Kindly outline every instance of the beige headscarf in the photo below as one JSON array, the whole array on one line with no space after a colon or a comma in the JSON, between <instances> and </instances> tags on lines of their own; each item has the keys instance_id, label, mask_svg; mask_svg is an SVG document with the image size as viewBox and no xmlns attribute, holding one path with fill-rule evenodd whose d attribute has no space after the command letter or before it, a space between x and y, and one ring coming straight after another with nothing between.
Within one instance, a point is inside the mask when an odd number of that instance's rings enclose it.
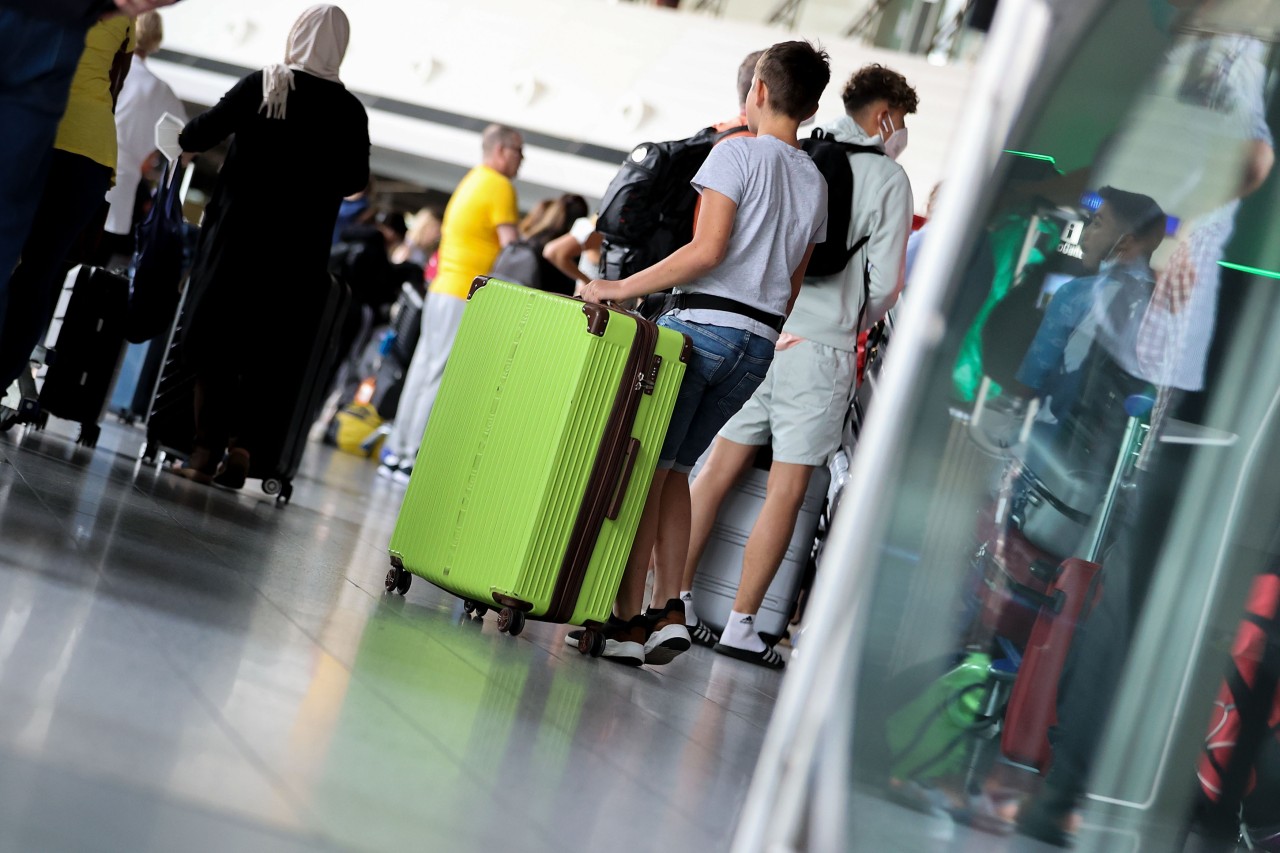
<instances>
[{"instance_id":1,"label":"beige headscarf","mask_svg":"<svg viewBox=\"0 0 1280 853\"><path fill-rule=\"evenodd\" d=\"M268 118L285 119L288 94L294 87L293 71L300 70L325 80L341 83L338 72L348 45L350 30L348 18L340 8L333 5L324 4L311 7L301 14L291 29L288 39L284 63L266 66L263 76L263 99L259 112L265 111Z\"/></svg>"}]
</instances>

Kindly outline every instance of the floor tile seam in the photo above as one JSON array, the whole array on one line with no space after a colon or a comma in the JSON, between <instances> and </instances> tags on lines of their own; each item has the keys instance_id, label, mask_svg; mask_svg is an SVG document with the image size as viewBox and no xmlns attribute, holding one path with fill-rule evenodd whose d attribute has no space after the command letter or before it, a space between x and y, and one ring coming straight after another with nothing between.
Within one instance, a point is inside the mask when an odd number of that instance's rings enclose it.
<instances>
[{"instance_id":1,"label":"floor tile seam","mask_svg":"<svg viewBox=\"0 0 1280 853\"><path fill-rule=\"evenodd\" d=\"M370 695L382 703L385 709L430 745L435 747L455 764L463 777L476 784L481 791L487 790L486 785L492 777L484 775L474 768L475 762L467 760L467 754L456 750L451 742L438 736L430 729L422 725L420 719L402 707L390 697L374 682L356 668L343 662L317 642L327 655L348 672L350 679L358 684ZM551 841L548 828L537 823L537 827L545 836L544 840ZM499 796L505 801L509 795L504 791L490 792ZM505 805L518 807L518 801L503 802Z\"/></svg>"},{"instance_id":2,"label":"floor tile seam","mask_svg":"<svg viewBox=\"0 0 1280 853\"><path fill-rule=\"evenodd\" d=\"M75 537L71 528L71 519L74 515L65 516L57 511L45 498L39 489L33 485L15 464L14 470L23 486L29 490L44 511L49 515L54 518L56 523L75 550L83 554L89 553L82 542ZM100 574L100 566L92 566Z\"/></svg>"},{"instance_id":3,"label":"floor tile seam","mask_svg":"<svg viewBox=\"0 0 1280 853\"><path fill-rule=\"evenodd\" d=\"M114 476L115 469L114 464L109 472L105 473L93 470L87 465L77 464L76 456L83 454L91 460L97 453L107 453L106 448L100 446L93 449L80 448L75 438L56 434L47 434L51 437L71 443L73 450L73 457L69 459L49 451L16 445L12 448L24 455L35 457L53 463L73 465L86 476L98 479L114 480L118 479L125 483L124 478L118 478ZM113 456L129 459L126 455L117 450L111 452Z\"/></svg>"},{"instance_id":4,"label":"floor tile seam","mask_svg":"<svg viewBox=\"0 0 1280 853\"><path fill-rule=\"evenodd\" d=\"M241 812L218 809L200 801L180 798L173 795L169 789L160 785L140 784L132 777L116 776L103 772L88 772L64 762L37 761L21 755L21 759L67 773L83 782L114 787L124 785L137 794L149 797L201 815L246 829L257 830L281 840L329 843L329 839L304 828L299 833L291 833L287 830L247 816ZM12 749L3 751L13 753ZM344 847L335 849L348 850Z\"/></svg>"},{"instance_id":5,"label":"floor tile seam","mask_svg":"<svg viewBox=\"0 0 1280 853\"><path fill-rule=\"evenodd\" d=\"M302 799L295 795L292 787L239 731L238 727L227 718L218 705L205 694L199 682L191 678L184 667L167 650L163 642L156 642L161 657L187 687L218 727L245 759L270 785L303 822L307 833L303 840L319 842L336 851L351 851L357 849L346 845L323 829L322 816ZM158 641L163 639L156 630L148 625L132 612L130 616L140 629ZM394 714L397 710L383 698L379 697ZM209 809L209 814L220 814Z\"/></svg>"},{"instance_id":6,"label":"floor tile seam","mask_svg":"<svg viewBox=\"0 0 1280 853\"><path fill-rule=\"evenodd\" d=\"M318 829L321 825L319 814L301 798L295 795L292 788L258 752L233 723L227 719L221 708L207 696L201 686L171 654L163 642L163 637L135 613L130 613L130 617L142 631L152 636L162 658L189 690L223 733L241 754L242 758L261 775L284 801L311 830L310 839L324 842L335 849L344 850L351 849L343 846L327 832Z\"/></svg>"},{"instance_id":7,"label":"floor tile seam","mask_svg":"<svg viewBox=\"0 0 1280 853\"><path fill-rule=\"evenodd\" d=\"M299 631L332 659L349 672L352 678L358 681L390 709L431 742L442 748L446 755L455 756L447 742L440 741L428 731L418 727L416 718L406 712L393 700L356 673L355 669L339 659L320 639L299 623L266 592L240 575L235 566L220 557L210 544L194 530L166 508L166 513L178 528L194 538L207 553L218 563L231 570L238 582L248 586ZM230 732L235 730L231 724L181 669L174 660L166 654L169 664L175 668L189 687L194 687L202 702ZM685 733L675 728L661 715L640 706L641 712L656 720L675 735L686 741L686 746L691 745L715 758L720 757L704 747ZM632 774L607 751L602 752L593 746L587 746L588 752L614 766L635 780L647 786L647 781L643 778ZM248 742L243 740L236 731L235 739L242 750L247 750L259 765L260 773L265 769L274 784L283 785L283 780L276 778ZM445 643L445 648L456 658L482 677L487 676ZM478 782L484 781L470 772L464 756L456 756L462 768ZM377 601L381 596L376 596L347 576L346 580ZM396 612L397 617L405 619L411 626L416 624L407 615ZM519 695L503 685L502 689L514 698L519 699ZM575 733L562 726L556 726L565 734L572 737ZM697 814L687 812L685 816L697 821ZM145 630L154 633L151 628L143 626ZM708 701L705 696L699 696L704 701ZM287 784L283 790L288 790Z\"/></svg>"},{"instance_id":8,"label":"floor tile seam","mask_svg":"<svg viewBox=\"0 0 1280 853\"><path fill-rule=\"evenodd\" d=\"M682 682L691 691L708 701L725 708L727 712L742 717L745 721L754 723L751 718L723 703L709 696L693 683L676 675L669 677L673 680ZM777 695L768 693L753 685L746 685L745 688L758 695L761 699L776 703ZM767 720L763 726L757 726L761 728L767 728Z\"/></svg>"},{"instance_id":9,"label":"floor tile seam","mask_svg":"<svg viewBox=\"0 0 1280 853\"><path fill-rule=\"evenodd\" d=\"M245 585L265 601L291 625L344 669L382 702L388 711L410 722L410 727L456 761L464 774L483 787L483 779L473 772L465 761L459 761L447 744L418 728L396 703L370 685L349 666L321 643L318 638L300 624L269 595L259 587L243 578L233 565L222 557L199 533L167 509L166 514L178 529L188 535L215 563L229 569L237 582ZM163 643L157 643L162 658L188 688L245 758L300 815L312 819L316 817L304 803L298 802L289 785L272 770L269 765L207 696L200 687L165 649ZM18 472L24 486L34 494L47 513L57 515L40 493ZM130 612L129 617L143 631L159 640L159 634L136 613ZM105 576L103 580L110 587L118 589L116 581ZM326 834L321 836L327 843L338 843ZM67 534L67 525L59 518L59 527Z\"/></svg>"},{"instance_id":10,"label":"floor tile seam","mask_svg":"<svg viewBox=\"0 0 1280 853\"><path fill-rule=\"evenodd\" d=\"M465 775L483 788L484 778L472 770L464 756L457 756L448 743L416 725L414 718L375 686L370 684L362 674L335 654L316 636L285 611L263 590L239 577L238 582L248 585L288 622L314 645L347 672L350 678L358 683L381 702L389 712L409 722L411 730L415 731L456 763ZM289 802L293 805L292 791L283 779L278 778L250 743L241 736L233 723L225 718L221 711L200 689L198 683L192 681L177 661L164 652L166 661L189 687L193 687L201 702L216 719L241 750L251 757L260 772L264 772L269 780L289 794ZM154 630L143 623L143 629L157 637ZM214 559L228 565L213 554ZM311 815L310 811L304 809L304 813ZM201 542L207 551L209 546ZM137 615L131 614L131 618L137 619ZM326 835L326 840L334 841Z\"/></svg>"},{"instance_id":11,"label":"floor tile seam","mask_svg":"<svg viewBox=\"0 0 1280 853\"><path fill-rule=\"evenodd\" d=\"M142 494L152 498L165 513L176 525L193 538L200 538L200 531L182 522L180 518L167 508L172 505L173 501L160 501L134 484L136 489ZM355 528L362 527L357 522L339 517L326 515L318 510L298 505L294 508L310 512L319 517L328 519ZM385 550L385 546L379 545L375 542L369 542L358 535L352 537L355 542L367 545L375 550L381 551ZM223 565L229 565L223 560ZM208 544L204 542L208 551ZM209 551L216 557L216 553ZM278 510L283 511L283 506ZM219 491L215 489L215 494Z\"/></svg>"},{"instance_id":12,"label":"floor tile seam","mask_svg":"<svg viewBox=\"0 0 1280 853\"><path fill-rule=\"evenodd\" d=\"M439 745L443 752L455 761L462 773L502 804L519 810L521 803L519 799L507 800L516 794L514 790L486 788L486 783L491 781L492 775L484 775L473 769L475 762L468 761L465 753L458 754L447 741L440 740L429 728L424 727L420 718L410 713L388 697L377 687L366 682L364 678L353 674L353 680L359 681L365 689L382 701L410 730L415 731L429 742ZM607 755L601 755L590 747L585 747L592 756L606 760L608 764L622 771L624 775L656 795L657 801L664 802L662 789L652 786L645 777L632 774L617 762L609 759ZM552 828L543 822L543 816L533 815L533 825L543 837L544 842L555 843ZM681 807L678 813L697 824L697 816Z\"/></svg>"},{"instance_id":13,"label":"floor tile seam","mask_svg":"<svg viewBox=\"0 0 1280 853\"><path fill-rule=\"evenodd\" d=\"M316 815L304 803L297 800L288 784L280 777L225 716L217 705L206 695L201 687L169 652L158 631L146 622L134 609L138 605L130 605L124 610L137 627L157 641L155 645L160 656L192 693L217 725L255 769L266 779L289 806L299 811L299 817L307 817L314 824ZM178 518L169 513L177 528L187 533L215 562L231 570L236 582L247 586L265 601L314 644L316 639L259 588L244 579L201 538ZM123 593L117 580L103 573L102 580L107 587ZM339 843L325 833L316 837L334 845Z\"/></svg>"},{"instance_id":14,"label":"floor tile seam","mask_svg":"<svg viewBox=\"0 0 1280 853\"><path fill-rule=\"evenodd\" d=\"M155 502L178 529L183 531L198 542L206 553L223 566L230 569L239 582L246 585L267 602L288 622L319 647L324 648L318 638L300 624L266 592L242 577L234 565L222 558L206 540L174 514L168 507L169 502L157 501ZM647 709L641 708L642 712L657 720L677 734L688 739L686 734L673 727L666 718ZM689 692L697 696L703 701L714 701L682 680L670 679ZM52 512L51 508L38 491L22 476L23 484L32 491L45 509ZM444 648L478 674L484 676L484 672L478 669L446 644ZM761 727L758 723L723 705L727 713L733 714L754 727L764 730L768 727ZM376 600L378 598L347 575L346 580L354 586ZM530 640L536 646L540 646L549 654L562 660L566 659L555 651ZM73 544L83 552L81 544L71 537ZM328 649L324 649L332 658L337 659ZM67 526L61 523L65 533L69 533ZM563 732L570 735L574 733L561 728ZM404 614L396 614L407 619ZM139 493L147 494L138 488ZM412 619L409 624L414 624Z\"/></svg>"},{"instance_id":15,"label":"floor tile seam","mask_svg":"<svg viewBox=\"0 0 1280 853\"><path fill-rule=\"evenodd\" d=\"M659 788L650 786L647 777L633 773L623 761L607 750L603 750L594 745L584 745L588 754L604 762L659 796L664 792ZM706 753L715 760L719 757L682 731L674 728L660 715L633 704L639 710L659 722L676 736L684 740L687 746L692 746ZM419 728L419 719L404 709L396 702L374 686L366 684L366 688L380 697L414 728ZM572 739L578 732L552 721L551 725ZM481 676L488 675L474 667L463 657L450 648L449 652ZM501 689L509 696L517 700L523 697L521 693L500 685ZM697 821L697 815L692 812L685 812L682 805L679 810L683 816ZM398 611L394 614L413 625L414 621ZM349 582L365 593L370 593L348 577ZM422 730L431 739L436 740L429 730ZM464 762L466 756L459 756ZM515 642L520 638L510 638Z\"/></svg>"},{"instance_id":16,"label":"floor tile seam","mask_svg":"<svg viewBox=\"0 0 1280 853\"><path fill-rule=\"evenodd\" d=\"M696 740L688 733L674 726L667 718L653 710L632 703L632 707L663 726L671 735L684 741L685 748L693 747L718 763L722 756ZM602 760L628 777L648 788L649 784L647 777L633 773L622 759L617 758L613 753L593 745L588 745L584 747L590 755ZM397 709L397 711L416 727L418 719L400 708L398 704L384 695L383 699ZM554 722L550 723L562 733L572 738L577 733L570 728ZM695 812L686 812L681 804L677 804L679 812L684 816L698 822L699 818ZM503 686L502 689L510 696L518 700L523 695ZM457 657L482 676L487 675L478 670L458 654L449 650ZM348 577L348 581L367 594L372 594ZM413 626L414 621L397 611L395 616L406 619ZM661 789L649 788L653 792L662 795ZM553 656L560 657L553 652L547 652ZM608 665L608 662L600 661L601 665ZM510 638L518 642L520 638ZM537 646L532 640L528 641Z\"/></svg>"},{"instance_id":17,"label":"floor tile seam","mask_svg":"<svg viewBox=\"0 0 1280 853\"><path fill-rule=\"evenodd\" d=\"M753 727L763 732L767 731L768 725L768 719L762 724L745 715L741 712L713 699L691 686L687 681L669 676L664 673L665 666L660 668L650 667L640 670L651 672L663 679L678 685L701 700L718 706L724 709L726 714L732 714ZM535 643L559 660L573 660L580 655L562 653L562 649L552 648ZM655 715L660 719L664 719L659 715ZM569 648L566 644L563 648Z\"/></svg>"}]
</instances>

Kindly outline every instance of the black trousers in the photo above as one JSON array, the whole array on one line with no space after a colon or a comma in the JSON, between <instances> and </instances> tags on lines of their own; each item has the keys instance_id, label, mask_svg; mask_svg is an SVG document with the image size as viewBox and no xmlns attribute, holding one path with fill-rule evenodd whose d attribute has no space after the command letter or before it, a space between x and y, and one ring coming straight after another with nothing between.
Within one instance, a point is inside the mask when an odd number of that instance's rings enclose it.
<instances>
[{"instance_id":1,"label":"black trousers","mask_svg":"<svg viewBox=\"0 0 1280 853\"><path fill-rule=\"evenodd\" d=\"M55 149L32 227L22 249L21 260L10 277L8 307L0 337L0 390L8 386L28 364L33 350L43 337L52 318L71 254L83 232L103 207L105 194L110 187L112 170L86 157Z\"/></svg>"}]
</instances>

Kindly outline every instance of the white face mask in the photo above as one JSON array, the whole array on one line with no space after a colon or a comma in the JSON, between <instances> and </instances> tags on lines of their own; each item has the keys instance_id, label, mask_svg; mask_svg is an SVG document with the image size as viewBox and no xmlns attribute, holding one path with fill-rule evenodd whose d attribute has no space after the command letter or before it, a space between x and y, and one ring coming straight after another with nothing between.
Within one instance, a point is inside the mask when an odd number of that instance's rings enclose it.
<instances>
[{"instance_id":1,"label":"white face mask","mask_svg":"<svg viewBox=\"0 0 1280 853\"><path fill-rule=\"evenodd\" d=\"M1120 244L1127 235L1123 235L1117 239L1099 266L1099 273L1103 274L1107 274L1119 266L1121 262L1119 248Z\"/></svg>"},{"instance_id":2,"label":"white face mask","mask_svg":"<svg viewBox=\"0 0 1280 853\"><path fill-rule=\"evenodd\" d=\"M891 117L882 125L880 137L884 142L886 155L896 161L906 149L908 142L908 130L905 126L894 130ZM889 132L886 137L886 125Z\"/></svg>"}]
</instances>

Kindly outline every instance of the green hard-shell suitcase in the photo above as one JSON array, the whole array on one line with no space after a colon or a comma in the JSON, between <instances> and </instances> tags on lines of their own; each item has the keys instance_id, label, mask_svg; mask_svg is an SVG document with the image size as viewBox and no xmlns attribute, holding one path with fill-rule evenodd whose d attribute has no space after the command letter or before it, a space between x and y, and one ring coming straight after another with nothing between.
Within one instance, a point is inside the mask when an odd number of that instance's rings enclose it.
<instances>
[{"instance_id":1,"label":"green hard-shell suitcase","mask_svg":"<svg viewBox=\"0 0 1280 853\"><path fill-rule=\"evenodd\" d=\"M604 640L595 629L607 618L618 589L685 370L688 338L634 315L481 276L473 286L389 547L392 565L386 588L404 593L415 574L464 599L467 612L481 616L491 607L500 608L499 629L518 635L526 618L588 626L579 650L599 655Z\"/></svg>"}]
</instances>

